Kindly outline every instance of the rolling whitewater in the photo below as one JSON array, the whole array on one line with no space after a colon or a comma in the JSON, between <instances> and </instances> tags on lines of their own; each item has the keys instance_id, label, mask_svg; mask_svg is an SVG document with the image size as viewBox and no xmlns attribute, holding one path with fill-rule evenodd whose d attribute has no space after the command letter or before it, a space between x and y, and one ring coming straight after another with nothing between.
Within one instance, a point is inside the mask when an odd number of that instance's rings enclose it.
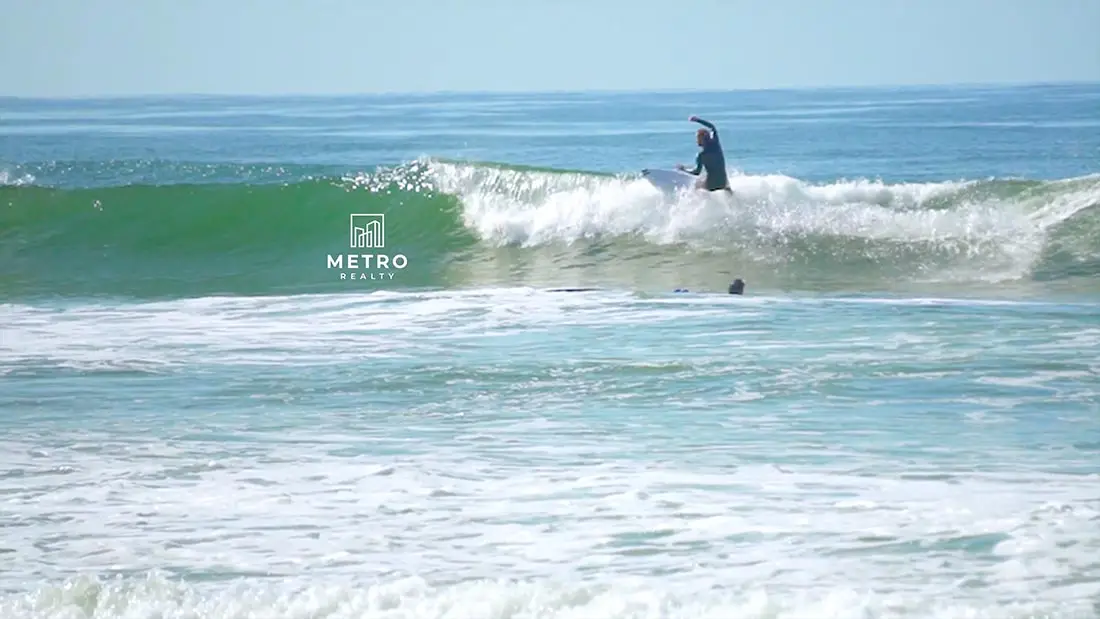
<instances>
[{"instance_id":1,"label":"rolling whitewater","mask_svg":"<svg viewBox=\"0 0 1100 619\"><path fill-rule=\"evenodd\" d=\"M735 92L250 98L194 97L59 101L0 99L0 617L125 617L554 617L927 617L1100 617L1100 168L1100 85ZM693 161L696 112L719 125L734 198L659 190L639 172ZM744 296L723 294L735 277L747 282Z\"/></svg>"}]
</instances>

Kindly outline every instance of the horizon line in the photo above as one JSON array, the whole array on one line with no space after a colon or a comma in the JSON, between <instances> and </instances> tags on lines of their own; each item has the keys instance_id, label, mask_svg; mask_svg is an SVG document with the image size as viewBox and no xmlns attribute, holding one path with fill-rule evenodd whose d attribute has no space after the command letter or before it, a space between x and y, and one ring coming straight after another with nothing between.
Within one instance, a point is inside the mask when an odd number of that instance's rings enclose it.
<instances>
[{"instance_id":1,"label":"horizon line","mask_svg":"<svg viewBox=\"0 0 1100 619\"><path fill-rule=\"evenodd\" d=\"M557 88L520 90L498 89L468 89L355 91L301 92L290 91L266 92L175 91L90 94L44 95L26 95L0 94L0 100L46 101L114 100L165 98L279 98L394 97L471 96L510 96L613 94L708 94L754 92L804 92L838 90L860 91L933 88L960 89L1100 85L1100 78L1087 79L1033 80L1011 80L975 82L920 82L865 84L845 84L722 88L600 88L578 89Z\"/></svg>"}]
</instances>

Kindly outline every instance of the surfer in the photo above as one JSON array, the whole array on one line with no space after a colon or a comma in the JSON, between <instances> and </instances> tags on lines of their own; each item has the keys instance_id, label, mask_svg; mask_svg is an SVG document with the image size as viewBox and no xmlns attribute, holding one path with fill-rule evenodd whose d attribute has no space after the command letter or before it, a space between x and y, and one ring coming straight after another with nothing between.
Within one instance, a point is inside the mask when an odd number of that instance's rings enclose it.
<instances>
[{"instance_id":1,"label":"surfer","mask_svg":"<svg viewBox=\"0 0 1100 619\"><path fill-rule=\"evenodd\" d=\"M696 134L696 142L701 149L696 158L696 166L693 170L689 170L682 164L677 164L677 169L698 176L704 169L706 174L703 186L708 191L723 190L732 194L728 181L724 156L715 125L696 116L690 116L689 121L699 123L705 127L698 130Z\"/></svg>"}]
</instances>

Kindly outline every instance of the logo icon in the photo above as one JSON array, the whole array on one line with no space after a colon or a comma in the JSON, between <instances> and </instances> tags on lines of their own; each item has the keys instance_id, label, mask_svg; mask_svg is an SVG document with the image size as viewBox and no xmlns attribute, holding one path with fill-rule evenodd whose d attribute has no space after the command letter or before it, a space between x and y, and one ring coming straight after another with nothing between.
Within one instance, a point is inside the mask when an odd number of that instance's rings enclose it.
<instances>
[{"instance_id":1,"label":"logo icon","mask_svg":"<svg viewBox=\"0 0 1100 619\"><path fill-rule=\"evenodd\" d=\"M385 227L384 214L350 214L350 248L367 248L380 249L385 247Z\"/></svg>"}]
</instances>

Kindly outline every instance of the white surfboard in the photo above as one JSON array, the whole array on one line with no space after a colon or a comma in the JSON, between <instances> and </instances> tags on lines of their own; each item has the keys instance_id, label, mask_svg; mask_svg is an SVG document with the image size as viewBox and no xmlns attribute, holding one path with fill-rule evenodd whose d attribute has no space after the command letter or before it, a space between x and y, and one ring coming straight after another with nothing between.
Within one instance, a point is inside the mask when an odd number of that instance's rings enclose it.
<instances>
[{"instance_id":1,"label":"white surfboard","mask_svg":"<svg viewBox=\"0 0 1100 619\"><path fill-rule=\"evenodd\" d=\"M643 169L642 176L657 188L665 192L674 193L684 189L695 187L699 177L677 170L653 169Z\"/></svg>"}]
</instances>

